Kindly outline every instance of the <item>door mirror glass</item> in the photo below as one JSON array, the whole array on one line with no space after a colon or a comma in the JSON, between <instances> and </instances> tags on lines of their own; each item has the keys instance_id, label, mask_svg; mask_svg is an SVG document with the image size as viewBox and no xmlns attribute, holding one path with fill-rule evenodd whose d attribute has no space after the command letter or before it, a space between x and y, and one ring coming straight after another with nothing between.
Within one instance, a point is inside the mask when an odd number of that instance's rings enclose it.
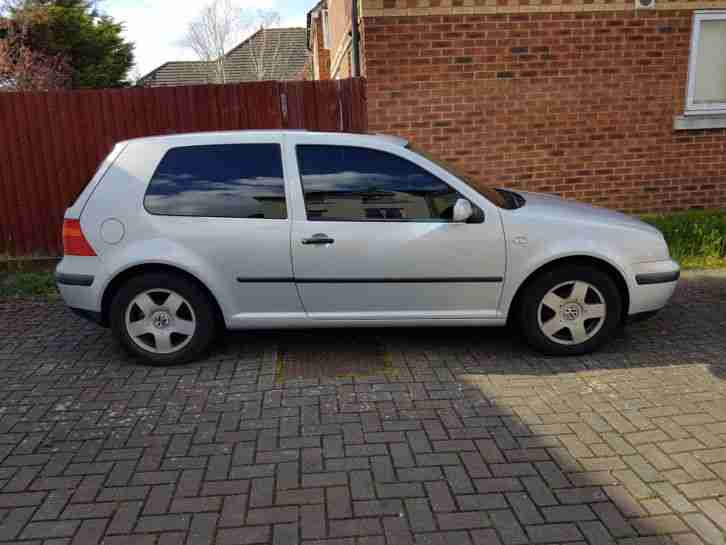
<instances>
[{"instance_id":1,"label":"door mirror glass","mask_svg":"<svg viewBox=\"0 0 726 545\"><path fill-rule=\"evenodd\" d=\"M457 200L454 208L453 217L453 223L465 223L471 219L473 215L473 208L470 202L465 199L461 198Z\"/></svg>"}]
</instances>

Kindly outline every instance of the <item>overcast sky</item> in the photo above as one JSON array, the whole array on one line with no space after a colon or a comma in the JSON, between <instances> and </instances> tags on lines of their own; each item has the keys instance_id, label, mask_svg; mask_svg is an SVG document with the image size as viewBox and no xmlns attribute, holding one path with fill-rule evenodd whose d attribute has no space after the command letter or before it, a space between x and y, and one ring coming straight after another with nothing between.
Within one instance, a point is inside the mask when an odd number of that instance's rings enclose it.
<instances>
[{"instance_id":1,"label":"overcast sky","mask_svg":"<svg viewBox=\"0 0 726 545\"><path fill-rule=\"evenodd\" d=\"M166 62L174 60L195 60L194 55L177 44L183 36L187 25L205 4L205 0L103 0L100 5L101 10L118 20L125 23L127 39L136 44L136 59L139 75L144 75ZM315 5L318 0L235 0L236 5L243 9L274 9L281 14L283 26L305 26L307 11Z\"/></svg>"}]
</instances>

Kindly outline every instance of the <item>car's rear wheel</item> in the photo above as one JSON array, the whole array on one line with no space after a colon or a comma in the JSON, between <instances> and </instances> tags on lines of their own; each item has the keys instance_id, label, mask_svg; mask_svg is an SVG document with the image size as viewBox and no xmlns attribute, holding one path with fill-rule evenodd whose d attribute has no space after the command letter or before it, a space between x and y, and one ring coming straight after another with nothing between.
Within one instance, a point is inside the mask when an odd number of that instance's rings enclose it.
<instances>
[{"instance_id":1,"label":"car's rear wheel","mask_svg":"<svg viewBox=\"0 0 726 545\"><path fill-rule=\"evenodd\" d=\"M578 355L592 352L611 339L620 324L622 313L622 297L613 279L607 274L595 268L579 266L555 268L538 276L525 288L518 311L521 330L531 346L548 355Z\"/></svg>"},{"instance_id":2,"label":"car's rear wheel","mask_svg":"<svg viewBox=\"0 0 726 545\"><path fill-rule=\"evenodd\" d=\"M207 295L195 284L182 277L173 275L151 274L132 278L122 286L111 303L111 328L125 349L132 355L154 365L174 365L189 362L201 356L209 347L215 335L216 323L213 304Z\"/></svg>"}]
</instances>

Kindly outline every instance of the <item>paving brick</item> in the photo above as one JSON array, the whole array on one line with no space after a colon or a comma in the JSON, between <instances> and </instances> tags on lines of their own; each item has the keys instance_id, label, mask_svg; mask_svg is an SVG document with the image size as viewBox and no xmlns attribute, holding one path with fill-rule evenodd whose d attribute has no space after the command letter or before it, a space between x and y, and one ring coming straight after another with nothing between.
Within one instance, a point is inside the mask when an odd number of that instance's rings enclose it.
<instances>
[{"instance_id":1,"label":"paving brick","mask_svg":"<svg viewBox=\"0 0 726 545\"><path fill-rule=\"evenodd\" d=\"M69 502L73 494L72 490L54 490L49 493L43 503L38 509L34 517L35 520L48 520L58 518L68 502Z\"/></svg>"},{"instance_id":2,"label":"paving brick","mask_svg":"<svg viewBox=\"0 0 726 545\"><path fill-rule=\"evenodd\" d=\"M21 507L13 510L8 513L4 517L0 523L0 536L2 536L3 540L11 540L17 537L33 515L35 509L31 507Z\"/></svg>"},{"instance_id":3,"label":"paving brick","mask_svg":"<svg viewBox=\"0 0 726 545\"><path fill-rule=\"evenodd\" d=\"M492 478L490 479L479 479L475 481L476 491L483 493L499 492L520 491L524 489L519 479L511 478Z\"/></svg>"},{"instance_id":4,"label":"paving brick","mask_svg":"<svg viewBox=\"0 0 726 545\"><path fill-rule=\"evenodd\" d=\"M425 495L423 487L420 483L402 483L382 484L376 483L376 489L377 495L381 498L397 498L420 497Z\"/></svg>"},{"instance_id":5,"label":"paving brick","mask_svg":"<svg viewBox=\"0 0 726 545\"><path fill-rule=\"evenodd\" d=\"M597 514L599 519L604 523L612 535L617 538L626 537L634 535L635 531L623 516L618 508L613 503L599 503L591 506L594 512Z\"/></svg>"},{"instance_id":6,"label":"paving brick","mask_svg":"<svg viewBox=\"0 0 726 545\"><path fill-rule=\"evenodd\" d=\"M716 497L720 497L726 495L726 482L719 480L712 480L710 481L703 481L683 484L678 487L688 499L698 499Z\"/></svg>"},{"instance_id":7,"label":"paving brick","mask_svg":"<svg viewBox=\"0 0 726 545\"><path fill-rule=\"evenodd\" d=\"M723 504L724 498L722 498L720 502L713 499L701 501L697 502L697 507L706 515L718 526L726 533L726 505Z\"/></svg>"},{"instance_id":8,"label":"paving brick","mask_svg":"<svg viewBox=\"0 0 726 545\"><path fill-rule=\"evenodd\" d=\"M353 518L345 520L331 520L329 532L331 537L362 536L382 534L383 530L380 521L376 518Z\"/></svg>"},{"instance_id":9,"label":"paving brick","mask_svg":"<svg viewBox=\"0 0 726 545\"><path fill-rule=\"evenodd\" d=\"M134 535L116 536L112 536L104 538L104 545L155 545L157 542L157 536L152 534L145 535L139 534Z\"/></svg>"},{"instance_id":10,"label":"paving brick","mask_svg":"<svg viewBox=\"0 0 726 545\"><path fill-rule=\"evenodd\" d=\"M0 508L9 508L29 506L34 506L42 503L46 496L46 492L24 492L20 493L0 494Z\"/></svg>"},{"instance_id":11,"label":"paving brick","mask_svg":"<svg viewBox=\"0 0 726 545\"><path fill-rule=\"evenodd\" d=\"M485 511L473 511L464 513L441 513L436 515L440 529L445 530L450 530L471 529L489 527L492 525L489 517Z\"/></svg>"},{"instance_id":12,"label":"paving brick","mask_svg":"<svg viewBox=\"0 0 726 545\"><path fill-rule=\"evenodd\" d=\"M687 531L688 527L675 515L663 515L659 516L646 517L633 519L631 522L638 532L642 535L665 535Z\"/></svg>"},{"instance_id":13,"label":"paving brick","mask_svg":"<svg viewBox=\"0 0 726 545\"><path fill-rule=\"evenodd\" d=\"M458 465L456 466L445 466L444 471L445 477L449 484L454 494L465 494L474 492L474 486L471 479L468 476L464 467Z\"/></svg>"},{"instance_id":14,"label":"paving brick","mask_svg":"<svg viewBox=\"0 0 726 545\"><path fill-rule=\"evenodd\" d=\"M726 537L721 529L720 529L704 515L700 513L690 513L682 516L684 519L707 544L712 545L722 545L726 544Z\"/></svg>"},{"instance_id":15,"label":"paving brick","mask_svg":"<svg viewBox=\"0 0 726 545\"><path fill-rule=\"evenodd\" d=\"M402 501L398 499L390 499L386 500L378 500L358 501L354 502L354 512L356 517L376 517L388 515L392 515L399 516L403 514L404 510Z\"/></svg>"},{"instance_id":16,"label":"paving brick","mask_svg":"<svg viewBox=\"0 0 726 545\"><path fill-rule=\"evenodd\" d=\"M357 499L367 499L375 497L375 492L372 477L370 471L352 471L350 474L350 485L352 498Z\"/></svg>"},{"instance_id":17,"label":"paving brick","mask_svg":"<svg viewBox=\"0 0 726 545\"><path fill-rule=\"evenodd\" d=\"M222 512L218 524L222 527L229 527L240 526L244 524L248 501L248 495L239 495L237 496L228 496L224 498Z\"/></svg>"},{"instance_id":18,"label":"paving brick","mask_svg":"<svg viewBox=\"0 0 726 545\"><path fill-rule=\"evenodd\" d=\"M327 489L327 516L332 519L349 518L352 516L352 512L350 492L349 488L347 487L331 487Z\"/></svg>"},{"instance_id":19,"label":"paving brick","mask_svg":"<svg viewBox=\"0 0 726 545\"><path fill-rule=\"evenodd\" d=\"M172 515L165 515L143 516L138 519L136 531L140 533L145 533L160 532L178 530L185 530L189 527L191 516L183 514L174 514Z\"/></svg>"},{"instance_id":20,"label":"paving brick","mask_svg":"<svg viewBox=\"0 0 726 545\"><path fill-rule=\"evenodd\" d=\"M487 513L491 518L493 524L502 540L505 545L522 545L528 543L529 539L522 528L513 512L508 510L498 510Z\"/></svg>"},{"instance_id":21,"label":"paving brick","mask_svg":"<svg viewBox=\"0 0 726 545\"><path fill-rule=\"evenodd\" d=\"M322 505L307 506L307 505L300 508L301 532L303 539L320 539L326 537L326 525L325 510Z\"/></svg>"},{"instance_id":22,"label":"paving brick","mask_svg":"<svg viewBox=\"0 0 726 545\"><path fill-rule=\"evenodd\" d=\"M94 503L92 504L71 504L66 507L61 515L61 518L66 519L106 518L111 516L115 512L116 506L112 503Z\"/></svg>"},{"instance_id":23,"label":"paving brick","mask_svg":"<svg viewBox=\"0 0 726 545\"><path fill-rule=\"evenodd\" d=\"M679 513L683 513L693 511L696 509L694 505L687 500L674 486L668 483L656 483L651 485L654 491L667 503L670 508Z\"/></svg>"},{"instance_id":24,"label":"paving brick","mask_svg":"<svg viewBox=\"0 0 726 545\"><path fill-rule=\"evenodd\" d=\"M505 495L508 501L520 522L524 524L540 524L545 522L536 506L526 493L512 492ZM549 514L545 513L545 517Z\"/></svg>"},{"instance_id":25,"label":"paving brick","mask_svg":"<svg viewBox=\"0 0 726 545\"><path fill-rule=\"evenodd\" d=\"M527 526L526 529L531 540L535 543L555 543L572 542L581 540L583 536L577 526L572 524L543 524L545 525Z\"/></svg>"},{"instance_id":26,"label":"paving brick","mask_svg":"<svg viewBox=\"0 0 726 545\"><path fill-rule=\"evenodd\" d=\"M71 542L71 545L96 545L100 543L104 535L108 521L107 519L98 519L94 520L84 520Z\"/></svg>"},{"instance_id":27,"label":"paving brick","mask_svg":"<svg viewBox=\"0 0 726 545\"><path fill-rule=\"evenodd\" d=\"M417 532L427 532L435 530L436 526L432 512L428 502L426 499L408 499L404 501L408 515L408 518L411 529Z\"/></svg>"},{"instance_id":28,"label":"paving brick","mask_svg":"<svg viewBox=\"0 0 726 545\"><path fill-rule=\"evenodd\" d=\"M399 545L414 545L414 538L405 520L400 517L386 517L382 519L386 538L388 543Z\"/></svg>"},{"instance_id":29,"label":"paving brick","mask_svg":"<svg viewBox=\"0 0 726 545\"><path fill-rule=\"evenodd\" d=\"M143 511L145 515L162 514L167 512L174 493L174 485L159 485L152 487L148 497Z\"/></svg>"},{"instance_id":30,"label":"paving brick","mask_svg":"<svg viewBox=\"0 0 726 545\"><path fill-rule=\"evenodd\" d=\"M460 509L464 511L481 510L504 509L508 507L508 504L504 495L502 494L476 494L472 495L461 495L455 496Z\"/></svg>"},{"instance_id":31,"label":"paving brick","mask_svg":"<svg viewBox=\"0 0 726 545\"><path fill-rule=\"evenodd\" d=\"M583 534L588 543L595 545L615 545L616 541L610 533L607 527L601 521L587 521L578 523L578 527Z\"/></svg>"},{"instance_id":32,"label":"paving brick","mask_svg":"<svg viewBox=\"0 0 726 545\"><path fill-rule=\"evenodd\" d=\"M589 506L585 505L568 505L566 506L557 506L543 507L542 512L545 518L549 522L571 522L591 520L596 518Z\"/></svg>"},{"instance_id":33,"label":"paving brick","mask_svg":"<svg viewBox=\"0 0 726 545\"><path fill-rule=\"evenodd\" d=\"M218 531L216 541L217 545L243 545L265 543L269 542L271 534L271 528L268 526L258 526L256 527L251 527L228 529L223 529Z\"/></svg>"},{"instance_id":34,"label":"paving brick","mask_svg":"<svg viewBox=\"0 0 726 545\"><path fill-rule=\"evenodd\" d=\"M66 520L66 521L31 522L25 527L20 536L21 539L26 540L41 538L46 539L73 536L80 525L81 521Z\"/></svg>"},{"instance_id":35,"label":"paving brick","mask_svg":"<svg viewBox=\"0 0 726 545\"><path fill-rule=\"evenodd\" d=\"M312 487L343 486L348 484L348 475L344 472L334 472L330 473L308 474L302 474L302 484L303 488Z\"/></svg>"},{"instance_id":36,"label":"paving brick","mask_svg":"<svg viewBox=\"0 0 726 545\"><path fill-rule=\"evenodd\" d=\"M143 506L143 502L139 501L123 502L117 506L116 510L107 529L106 533L111 534L127 534L131 533L135 526Z\"/></svg>"},{"instance_id":37,"label":"paving brick","mask_svg":"<svg viewBox=\"0 0 726 545\"><path fill-rule=\"evenodd\" d=\"M296 545L300 543L299 536L299 524L295 522L296 523L276 524L273 528L273 545Z\"/></svg>"},{"instance_id":38,"label":"paving brick","mask_svg":"<svg viewBox=\"0 0 726 545\"><path fill-rule=\"evenodd\" d=\"M429 482L424 484L433 511L438 512L448 512L456 510L456 504L447 483L444 481L439 481L435 482Z\"/></svg>"},{"instance_id":39,"label":"paving brick","mask_svg":"<svg viewBox=\"0 0 726 545\"><path fill-rule=\"evenodd\" d=\"M257 525L274 524L294 522L298 519L298 506L290 506L288 507L280 507L256 509L250 509L247 514L246 520L246 524L251 525Z\"/></svg>"},{"instance_id":40,"label":"paving brick","mask_svg":"<svg viewBox=\"0 0 726 545\"><path fill-rule=\"evenodd\" d=\"M422 468L417 468L397 469L396 472L398 476L398 480L403 482L412 481L434 481L443 479L443 474L440 468L436 467L424 467Z\"/></svg>"},{"instance_id":41,"label":"paving brick","mask_svg":"<svg viewBox=\"0 0 726 545\"><path fill-rule=\"evenodd\" d=\"M294 505L315 504L324 503L324 496L323 489L319 488L312 488L308 489L277 491L275 501L276 505Z\"/></svg>"}]
</instances>

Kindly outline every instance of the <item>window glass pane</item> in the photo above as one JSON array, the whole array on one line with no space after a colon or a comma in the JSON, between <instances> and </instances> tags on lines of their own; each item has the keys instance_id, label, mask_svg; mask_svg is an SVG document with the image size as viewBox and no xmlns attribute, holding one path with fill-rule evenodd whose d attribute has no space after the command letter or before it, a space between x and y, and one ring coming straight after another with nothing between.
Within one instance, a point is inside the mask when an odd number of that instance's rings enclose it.
<instances>
[{"instance_id":1,"label":"window glass pane","mask_svg":"<svg viewBox=\"0 0 726 545\"><path fill-rule=\"evenodd\" d=\"M198 146L171 149L164 157L150 183L145 200L146 209L152 214L178 216L277 219L287 218L280 146L275 144L245 144L240 145Z\"/></svg>"},{"instance_id":2,"label":"window glass pane","mask_svg":"<svg viewBox=\"0 0 726 545\"><path fill-rule=\"evenodd\" d=\"M707 20L701 22L700 35L696 68L695 97L695 102L699 104L720 103L726 103L726 20Z\"/></svg>"},{"instance_id":3,"label":"window glass pane","mask_svg":"<svg viewBox=\"0 0 726 545\"><path fill-rule=\"evenodd\" d=\"M371 149L337 146L304 145L296 148L309 220L330 221L413 221L446 222L453 219L453 208L460 195L445 183L415 164L391 154Z\"/></svg>"}]
</instances>

